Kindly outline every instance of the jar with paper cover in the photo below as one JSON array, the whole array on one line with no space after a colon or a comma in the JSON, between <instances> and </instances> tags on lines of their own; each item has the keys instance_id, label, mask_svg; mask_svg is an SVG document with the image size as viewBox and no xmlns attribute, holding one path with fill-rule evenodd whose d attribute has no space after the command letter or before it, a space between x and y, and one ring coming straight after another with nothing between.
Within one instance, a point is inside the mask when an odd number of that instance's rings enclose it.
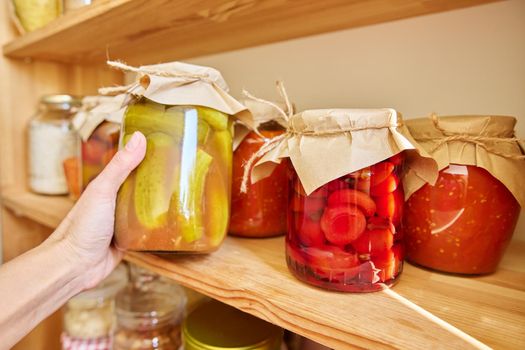
<instances>
[{"instance_id":1,"label":"jar with paper cover","mask_svg":"<svg viewBox=\"0 0 525 350\"><path fill-rule=\"evenodd\" d=\"M232 134L233 116L246 108L227 93L227 86L219 72L213 69L176 62L139 68L139 81L130 88L121 131L120 143L123 147L134 132L141 131L147 138L147 150L144 160L131 174L122 186L118 194L116 212L116 228L115 237L117 246L126 250L165 252L210 252L217 249L226 235L229 222L232 162Z\"/></svg>"},{"instance_id":2,"label":"jar with paper cover","mask_svg":"<svg viewBox=\"0 0 525 350\"><path fill-rule=\"evenodd\" d=\"M124 100L125 95L119 95L115 96L89 96L84 98L82 108L75 116L73 120L73 124L81 138L81 166L80 187L83 192L89 183L102 171L116 153L118 149L119 136L122 113L120 110Z\"/></svg>"},{"instance_id":3,"label":"jar with paper cover","mask_svg":"<svg viewBox=\"0 0 525 350\"><path fill-rule=\"evenodd\" d=\"M285 130L283 117L278 109L269 104L255 100L250 99L243 101L253 117L255 129L251 130L242 124L237 124L234 142L233 168L232 209L229 231L231 235L247 237L270 237L285 234L287 229L286 217L288 180L286 163L284 162L274 168L269 176L255 183L247 183L246 191L241 191L242 182L245 164L264 146L273 138L283 134Z\"/></svg>"},{"instance_id":4,"label":"jar with paper cover","mask_svg":"<svg viewBox=\"0 0 525 350\"><path fill-rule=\"evenodd\" d=\"M409 168L428 168L427 177L435 165L434 160L421 156L398 113L391 109L332 109L328 110L309 110L289 117L288 134L285 140L274 148L278 151L268 153L260 162L274 162L286 157L291 159L291 174L288 199L288 233L286 239L286 255L289 269L298 278L313 285L334 290L352 292L363 292L376 291L392 285L399 279L403 264L403 233L401 222L404 201L401 174L405 165L405 155L410 154ZM256 166L254 170L256 180L258 175Z\"/></svg>"},{"instance_id":5,"label":"jar with paper cover","mask_svg":"<svg viewBox=\"0 0 525 350\"><path fill-rule=\"evenodd\" d=\"M440 170L437 182L433 185L420 183L416 176L407 176L406 180L410 190L404 220L406 229L407 257L411 262L430 268L446 272L466 274L487 274L496 270L515 229L521 205L525 204L524 184L525 158L523 151L514 135L515 118L502 116L485 116L479 115L434 117L410 120L407 124L414 137L436 160Z\"/></svg>"}]
</instances>

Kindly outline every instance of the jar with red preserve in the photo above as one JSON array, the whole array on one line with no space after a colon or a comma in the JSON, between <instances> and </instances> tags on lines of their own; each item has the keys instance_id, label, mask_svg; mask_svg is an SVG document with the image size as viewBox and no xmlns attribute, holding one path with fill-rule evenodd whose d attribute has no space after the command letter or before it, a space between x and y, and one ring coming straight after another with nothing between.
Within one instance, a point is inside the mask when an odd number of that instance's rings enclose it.
<instances>
[{"instance_id":1,"label":"jar with red preserve","mask_svg":"<svg viewBox=\"0 0 525 350\"><path fill-rule=\"evenodd\" d=\"M334 109L307 111L291 116L286 139L260 161L273 161L289 156L291 164L288 204L288 232L286 238L286 253L289 270L300 280L322 288L350 292L367 292L380 290L396 283L402 270L404 249L401 221L404 199L401 178L406 153L415 152L410 158L417 160L419 156L398 113L391 109ZM256 167L254 177L258 176Z\"/></svg>"},{"instance_id":2,"label":"jar with red preserve","mask_svg":"<svg viewBox=\"0 0 525 350\"><path fill-rule=\"evenodd\" d=\"M426 267L450 273L473 274L487 274L495 271L513 234L520 212L520 205L525 204L524 184L525 158L514 135L515 118L499 116L459 116L411 120L407 124L415 139L437 160L440 171L437 181L434 185L417 186L411 175L406 178L413 190L407 204L404 218L408 259L412 262Z\"/></svg>"},{"instance_id":3,"label":"jar with red preserve","mask_svg":"<svg viewBox=\"0 0 525 350\"><path fill-rule=\"evenodd\" d=\"M240 144L235 150L233 156L232 212L230 220L229 233L236 236L251 237L271 237L285 234L287 227L286 217L287 201L287 190L288 182L286 163L280 164L274 168L269 176L255 183L247 184L246 192L240 191L244 172L244 166L248 160L272 139L284 133L285 129L282 125L282 118L277 110L270 105L256 101L246 100L245 104L253 116L256 132L245 128L236 134L235 138L242 137Z\"/></svg>"}]
</instances>

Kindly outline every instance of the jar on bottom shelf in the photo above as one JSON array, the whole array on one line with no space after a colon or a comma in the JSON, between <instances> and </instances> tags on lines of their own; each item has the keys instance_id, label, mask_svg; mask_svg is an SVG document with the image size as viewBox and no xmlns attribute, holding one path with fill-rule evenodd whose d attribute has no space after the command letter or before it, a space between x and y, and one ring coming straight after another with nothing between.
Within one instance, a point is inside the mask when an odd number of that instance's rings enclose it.
<instances>
[{"instance_id":1,"label":"jar on bottom shelf","mask_svg":"<svg viewBox=\"0 0 525 350\"><path fill-rule=\"evenodd\" d=\"M307 196L296 174L293 170L289 189L288 232L286 240L286 251L288 267L297 278L311 284L328 289L351 292L367 292L379 290L396 282L402 270L404 252L401 219L404 201L400 175L404 157L399 154L372 166L336 179L322 186Z\"/></svg>"},{"instance_id":2,"label":"jar on bottom shelf","mask_svg":"<svg viewBox=\"0 0 525 350\"><path fill-rule=\"evenodd\" d=\"M131 283L117 295L116 302L117 327L114 338L114 350L178 350L181 344L180 326L186 303L186 295L181 287L155 274L132 265Z\"/></svg>"},{"instance_id":3,"label":"jar on bottom shelf","mask_svg":"<svg viewBox=\"0 0 525 350\"><path fill-rule=\"evenodd\" d=\"M214 300L200 304L197 308L188 315L183 325L184 350L280 350L283 339L283 330L278 327L232 307Z\"/></svg>"},{"instance_id":4,"label":"jar on bottom shelf","mask_svg":"<svg viewBox=\"0 0 525 350\"><path fill-rule=\"evenodd\" d=\"M513 234L520 212L520 206L510 191L486 170L473 166L451 164L440 172L438 180L434 186L426 185L413 194L407 202L404 219L407 247L407 260L426 267L446 272L466 274L487 274L495 271Z\"/></svg>"},{"instance_id":5,"label":"jar on bottom shelf","mask_svg":"<svg viewBox=\"0 0 525 350\"><path fill-rule=\"evenodd\" d=\"M247 193L241 193L241 185L244 172L244 165L267 141L283 133L283 128L273 122L274 127L262 125L259 130L259 134L252 132L248 134L234 153L233 158L232 211L230 220L229 233L233 235L247 237L269 237L286 234L286 211L287 203L286 198L288 177L286 162L282 162L272 171L271 175L253 184L248 184Z\"/></svg>"}]
</instances>

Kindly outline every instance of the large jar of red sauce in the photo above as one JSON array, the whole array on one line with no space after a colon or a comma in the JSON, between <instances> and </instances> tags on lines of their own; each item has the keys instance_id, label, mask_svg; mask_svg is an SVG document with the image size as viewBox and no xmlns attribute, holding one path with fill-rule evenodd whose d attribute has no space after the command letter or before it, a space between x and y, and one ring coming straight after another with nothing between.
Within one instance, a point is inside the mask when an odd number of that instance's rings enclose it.
<instances>
[{"instance_id":1,"label":"large jar of red sauce","mask_svg":"<svg viewBox=\"0 0 525 350\"><path fill-rule=\"evenodd\" d=\"M520 211L520 203L524 203L523 184L523 174L525 170L525 162L520 147L514 139L515 118L498 116L459 116L434 118L407 121L408 126L415 139L432 154L437 161L440 171L437 182L433 185L426 184L413 193L408 200L404 216L407 256L411 262L427 267L445 272L467 274L487 274L495 271L513 234Z\"/></svg>"},{"instance_id":2,"label":"large jar of red sauce","mask_svg":"<svg viewBox=\"0 0 525 350\"><path fill-rule=\"evenodd\" d=\"M255 183L248 183L246 192L241 192L241 186L246 162L271 140L285 132L280 115L277 110L270 105L255 101L248 100L244 102L252 114L257 131L241 130L235 137L240 136L244 137L235 151L233 157L232 209L229 230L230 235L249 237L270 237L285 234L287 229L286 213L287 209L287 188L288 184L287 167L284 162L275 167L269 176Z\"/></svg>"},{"instance_id":3,"label":"large jar of red sauce","mask_svg":"<svg viewBox=\"0 0 525 350\"><path fill-rule=\"evenodd\" d=\"M415 149L397 112L391 109L360 110L355 109L305 111L290 117L286 139L263 158L262 162L288 157L291 161L291 175L288 199L288 233L286 239L286 253L289 270L300 280L322 288L350 292L366 292L379 290L392 285L397 281L402 270L404 249L401 222L403 206L403 190L400 177L404 164L404 152L411 152Z\"/></svg>"}]
</instances>

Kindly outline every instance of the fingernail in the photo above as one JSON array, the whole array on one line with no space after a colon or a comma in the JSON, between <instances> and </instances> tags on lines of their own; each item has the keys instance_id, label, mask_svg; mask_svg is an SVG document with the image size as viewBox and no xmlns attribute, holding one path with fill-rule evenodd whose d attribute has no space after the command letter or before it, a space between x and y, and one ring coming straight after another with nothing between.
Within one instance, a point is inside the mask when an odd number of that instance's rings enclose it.
<instances>
[{"instance_id":1,"label":"fingernail","mask_svg":"<svg viewBox=\"0 0 525 350\"><path fill-rule=\"evenodd\" d=\"M139 144L140 140L139 132L135 131L131 138L125 146L125 149L128 151L132 151L136 149Z\"/></svg>"}]
</instances>

